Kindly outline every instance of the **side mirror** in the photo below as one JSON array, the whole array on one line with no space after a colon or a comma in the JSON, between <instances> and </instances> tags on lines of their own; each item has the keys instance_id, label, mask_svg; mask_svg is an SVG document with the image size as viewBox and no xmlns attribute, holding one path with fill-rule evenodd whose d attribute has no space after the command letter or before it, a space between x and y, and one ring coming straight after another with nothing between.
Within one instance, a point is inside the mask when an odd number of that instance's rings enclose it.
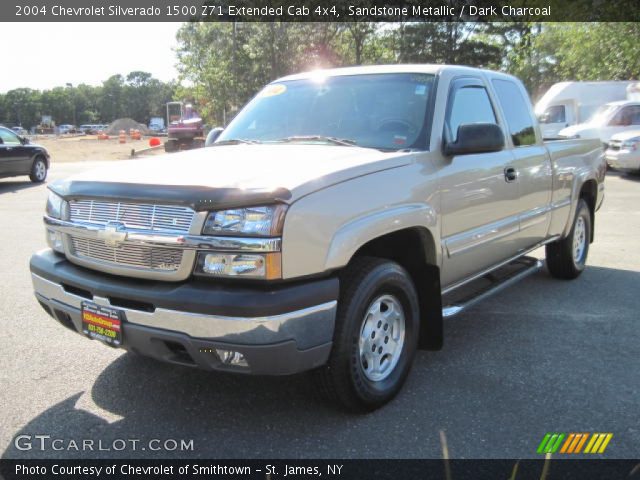
<instances>
[{"instance_id":1,"label":"side mirror","mask_svg":"<svg viewBox=\"0 0 640 480\"><path fill-rule=\"evenodd\" d=\"M21 142L23 145L27 145L30 144L30 140L26 137L20 137L21 141Z\"/></svg>"},{"instance_id":2,"label":"side mirror","mask_svg":"<svg viewBox=\"0 0 640 480\"><path fill-rule=\"evenodd\" d=\"M211 130L208 134L205 143L205 147L208 147L212 145L219 136L222 133L223 129L222 127L216 127Z\"/></svg>"},{"instance_id":3,"label":"side mirror","mask_svg":"<svg viewBox=\"0 0 640 480\"><path fill-rule=\"evenodd\" d=\"M504 148L505 140L502 130L498 125L491 123L473 123L471 124L463 124L458 127L457 138L456 142L445 142L443 150L445 155L449 156L500 151Z\"/></svg>"}]
</instances>

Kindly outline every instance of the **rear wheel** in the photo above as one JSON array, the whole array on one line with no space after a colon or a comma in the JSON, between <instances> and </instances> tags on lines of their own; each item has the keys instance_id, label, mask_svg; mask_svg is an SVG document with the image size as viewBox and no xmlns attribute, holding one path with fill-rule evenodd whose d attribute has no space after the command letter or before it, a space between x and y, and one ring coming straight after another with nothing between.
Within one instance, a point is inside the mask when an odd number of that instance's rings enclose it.
<instances>
[{"instance_id":1,"label":"rear wheel","mask_svg":"<svg viewBox=\"0 0 640 480\"><path fill-rule=\"evenodd\" d=\"M557 278L568 279L573 279L579 276L585 268L590 242L592 225L591 222L591 214L588 206L584 199L580 199L577 206L575 218L569 235L565 238L549 244L546 247L546 256L547 266L551 275Z\"/></svg>"},{"instance_id":2,"label":"rear wheel","mask_svg":"<svg viewBox=\"0 0 640 480\"><path fill-rule=\"evenodd\" d=\"M363 257L353 261L341 279L341 295L337 314L333 348L328 363L316 372L324 395L351 411L371 411L389 402L400 390L408 374L416 352L419 329L419 309L416 291L409 274L397 263L377 258Z\"/></svg>"},{"instance_id":3,"label":"rear wheel","mask_svg":"<svg viewBox=\"0 0 640 480\"><path fill-rule=\"evenodd\" d=\"M35 183L40 183L44 182L47 176L48 169L45 160L41 157L36 157L32 165L31 171L29 176L31 181Z\"/></svg>"},{"instance_id":4,"label":"rear wheel","mask_svg":"<svg viewBox=\"0 0 640 480\"><path fill-rule=\"evenodd\" d=\"M164 146L166 154L167 153L171 153L177 151L178 151L179 147L178 143L176 139L169 139L165 142Z\"/></svg>"}]
</instances>

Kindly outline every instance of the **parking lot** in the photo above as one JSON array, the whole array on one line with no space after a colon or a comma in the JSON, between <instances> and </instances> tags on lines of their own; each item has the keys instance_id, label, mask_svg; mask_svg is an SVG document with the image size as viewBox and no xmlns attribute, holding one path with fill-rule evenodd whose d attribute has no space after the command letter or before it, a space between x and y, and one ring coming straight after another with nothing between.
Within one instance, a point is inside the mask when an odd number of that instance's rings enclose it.
<instances>
[{"instance_id":1,"label":"parking lot","mask_svg":"<svg viewBox=\"0 0 640 480\"><path fill-rule=\"evenodd\" d=\"M216 374L156 362L111 349L65 330L45 314L33 297L28 264L31 253L46 246L41 219L47 187L35 186L23 178L0 180L0 206L4 240L0 255L0 270L3 274L0 306L0 455L10 458L121 457L284 458L442 458L442 437L452 458L535 458L538 444L546 432L611 432L614 436L604 456L608 458L637 458L640 444L640 178L611 173L607 178L605 203L596 219L596 241L591 247L587 271L577 280L569 282L554 280L543 270L445 323L445 348L438 352L420 352L405 388L393 403L367 416L348 415L322 403L308 377L262 378ZM19 435L47 435L67 441L91 439L110 447L115 439L140 439L138 451L19 450L13 440ZM193 451L152 451L143 447L152 439L193 440ZM71 175L95 164L86 162L55 164L49 180Z\"/></svg>"}]
</instances>

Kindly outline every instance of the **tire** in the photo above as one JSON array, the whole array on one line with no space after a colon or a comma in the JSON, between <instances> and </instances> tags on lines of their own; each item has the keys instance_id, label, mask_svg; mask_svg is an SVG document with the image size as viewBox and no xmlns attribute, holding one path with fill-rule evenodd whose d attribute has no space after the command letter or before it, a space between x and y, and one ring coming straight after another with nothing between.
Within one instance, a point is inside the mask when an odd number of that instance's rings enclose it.
<instances>
[{"instance_id":1,"label":"tire","mask_svg":"<svg viewBox=\"0 0 640 480\"><path fill-rule=\"evenodd\" d=\"M317 383L323 395L349 411L364 412L375 410L392 400L400 390L409 372L415 356L419 334L419 304L414 285L407 271L397 263L379 258L361 257L354 260L347 268L341 279L341 292L338 306L332 351L326 365L315 371Z\"/></svg>"},{"instance_id":2,"label":"tire","mask_svg":"<svg viewBox=\"0 0 640 480\"><path fill-rule=\"evenodd\" d=\"M546 246L546 261L549 272L554 277L562 279L575 279L584 271L588 254L592 228L591 215L590 209L584 199L580 199L577 206L576 213L570 233L566 238L551 243Z\"/></svg>"},{"instance_id":3,"label":"tire","mask_svg":"<svg viewBox=\"0 0 640 480\"><path fill-rule=\"evenodd\" d=\"M29 176L30 180L34 183L41 183L45 181L47 176L48 171L47 162L41 157L39 156L34 159L31 170Z\"/></svg>"},{"instance_id":4,"label":"tire","mask_svg":"<svg viewBox=\"0 0 640 480\"><path fill-rule=\"evenodd\" d=\"M173 139L170 139L165 142L164 146L165 150L166 153L170 153L178 151L178 144L177 140Z\"/></svg>"}]
</instances>

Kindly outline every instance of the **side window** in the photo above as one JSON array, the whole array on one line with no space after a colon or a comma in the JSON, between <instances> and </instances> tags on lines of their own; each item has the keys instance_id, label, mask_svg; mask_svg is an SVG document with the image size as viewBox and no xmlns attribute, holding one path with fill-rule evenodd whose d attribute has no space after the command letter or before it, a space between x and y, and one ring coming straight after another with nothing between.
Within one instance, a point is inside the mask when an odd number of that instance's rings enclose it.
<instances>
[{"instance_id":1,"label":"side window","mask_svg":"<svg viewBox=\"0 0 640 480\"><path fill-rule=\"evenodd\" d=\"M464 86L454 91L454 96L451 107L447 124L452 141L456 141L457 137L458 127L463 124L476 123L498 123L487 92L483 86L470 85Z\"/></svg>"},{"instance_id":2,"label":"side window","mask_svg":"<svg viewBox=\"0 0 640 480\"><path fill-rule=\"evenodd\" d=\"M492 82L507 122L514 146L522 146L535 144L536 140L535 136L534 123L530 113L530 105L526 100L517 84L508 80L493 79ZM562 122L564 122L564 106L556 106L562 108ZM546 123L559 123L549 121Z\"/></svg>"},{"instance_id":3,"label":"side window","mask_svg":"<svg viewBox=\"0 0 640 480\"><path fill-rule=\"evenodd\" d=\"M554 105L547 108L544 113L541 117L540 122L546 124L563 123L567 122L566 121L565 105ZM494 87L498 90L496 83L499 81L494 81ZM499 92L497 96L500 96Z\"/></svg>"},{"instance_id":4,"label":"side window","mask_svg":"<svg viewBox=\"0 0 640 480\"><path fill-rule=\"evenodd\" d=\"M0 140L2 140L2 143L6 145L20 145L21 143L17 135L5 129L0 128Z\"/></svg>"}]
</instances>

